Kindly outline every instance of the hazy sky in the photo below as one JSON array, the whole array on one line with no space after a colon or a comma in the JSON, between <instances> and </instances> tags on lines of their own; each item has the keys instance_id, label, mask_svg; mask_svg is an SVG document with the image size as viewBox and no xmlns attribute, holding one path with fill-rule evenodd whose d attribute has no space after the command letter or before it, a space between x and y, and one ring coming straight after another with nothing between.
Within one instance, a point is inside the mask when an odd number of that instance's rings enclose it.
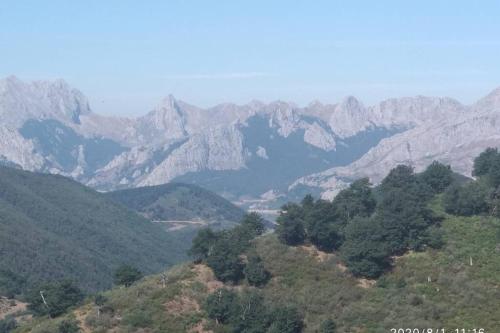
<instances>
[{"instance_id":1,"label":"hazy sky","mask_svg":"<svg viewBox=\"0 0 500 333\"><path fill-rule=\"evenodd\" d=\"M44 1L0 0L0 76L15 75L25 80L63 78L88 96L95 112L130 115L146 113L168 93L191 103L206 106L228 101L244 103L252 99L267 101L278 99L293 101L302 105L316 99L334 103L346 95L355 95L368 105L388 97L408 95L448 95L468 104L500 85L500 1L371 1L256 1L221 0L179 1L88 1Z\"/></svg>"}]
</instances>

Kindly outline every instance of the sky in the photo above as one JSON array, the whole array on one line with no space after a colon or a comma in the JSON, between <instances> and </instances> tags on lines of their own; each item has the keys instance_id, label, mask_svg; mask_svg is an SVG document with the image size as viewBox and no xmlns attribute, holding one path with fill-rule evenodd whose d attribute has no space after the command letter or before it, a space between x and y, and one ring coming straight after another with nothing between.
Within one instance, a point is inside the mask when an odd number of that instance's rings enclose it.
<instances>
[{"instance_id":1,"label":"sky","mask_svg":"<svg viewBox=\"0 0 500 333\"><path fill-rule=\"evenodd\" d=\"M453 97L464 103L471 103L500 85L500 1L415 1L322 1L238 0L102 1L0 0L0 77L14 75L24 80L50 80L62 78L89 98L93 110L98 113L131 116L145 114L169 94L192 104L205 107L224 102L245 103L255 99L264 101L283 100L305 105L315 100L333 104L348 95L355 95L368 106L389 97L424 95Z\"/></svg>"}]
</instances>

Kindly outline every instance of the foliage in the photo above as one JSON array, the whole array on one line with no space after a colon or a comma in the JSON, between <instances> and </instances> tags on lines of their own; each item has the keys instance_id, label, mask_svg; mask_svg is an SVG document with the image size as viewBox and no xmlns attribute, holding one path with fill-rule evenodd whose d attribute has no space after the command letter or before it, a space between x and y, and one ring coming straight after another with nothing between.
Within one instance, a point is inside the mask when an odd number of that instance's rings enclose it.
<instances>
[{"instance_id":1,"label":"foliage","mask_svg":"<svg viewBox=\"0 0 500 333\"><path fill-rule=\"evenodd\" d=\"M435 194L442 193L453 181L453 173L450 166L442 164L436 161L435 161L427 167L425 171L418 175L421 181L429 186Z\"/></svg>"},{"instance_id":2,"label":"foliage","mask_svg":"<svg viewBox=\"0 0 500 333\"><path fill-rule=\"evenodd\" d=\"M143 214L153 220L187 220L200 219L211 222L218 221L218 223L224 222L233 226L243 218L244 211L219 195L195 185L179 183L169 183L160 185L121 190L107 193L106 195L112 199L123 204L129 208Z\"/></svg>"},{"instance_id":3,"label":"foliage","mask_svg":"<svg viewBox=\"0 0 500 333\"><path fill-rule=\"evenodd\" d=\"M126 287L130 286L135 282L141 279L143 276L142 272L137 268L133 266L129 265L121 265L115 270L114 277L114 283L117 285L122 285Z\"/></svg>"},{"instance_id":4,"label":"foliage","mask_svg":"<svg viewBox=\"0 0 500 333\"><path fill-rule=\"evenodd\" d=\"M265 268L261 258L256 254L253 253L248 256L248 262L245 267L244 272L245 276L247 280L250 285L259 287L267 283L270 277L270 273Z\"/></svg>"},{"instance_id":5,"label":"foliage","mask_svg":"<svg viewBox=\"0 0 500 333\"><path fill-rule=\"evenodd\" d=\"M12 332L16 327L17 329L17 323L15 319L11 317L8 317L0 321L0 333L8 333Z\"/></svg>"},{"instance_id":6,"label":"foliage","mask_svg":"<svg viewBox=\"0 0 500 333\"><path fill-rule=\"evenodd\" d=\"M26 283L26 279L6 269L0 269L0 294L8 298L13 298L17 295L21 294L25 287Z\"/></svg>"},{"instance_id":7,"label":"foliage","mask_svg":"<svg viewBox=\"0 0 500 333\"><path fill-rule=\"evenodd\" d=\"M305 240L304 219L303 212L300 206L295 204L288 204L282 207L282 212L277 219L277 223L276 232L280 240L284 243L290 245L296 245L301 244Z\"/></svg>"},{"instance_id":8,"label":"foliage","mask_svg":"<svg viewBox=\"0 0 500 333\"><path fill-rule=\"evenodd\" d=\"M279 307L274 310L271 315L271 319L272 323L269 329L268 333L298 333L302 332L303 326L303 320L297 309L294 307L289 306L285 307Z\"/></svg>"},{"instance_id":9,"label":"foliage","mask_svg":"<svg viewBox=\"0 0 500 333\"><path fill-rule=\"evenodd\" d=\"M195 258L196 261L206 260L210 254L214 244L218 236L209 228L204 228L199 230L197 234L194 238L190 249L188 252L188 254Z\"/></svg>"},{"instance_id":10,"label":"foliage","mask_svg":"<svg viewBox=\"0 0 500 333\"><path fill-rule=\"evenodd\" d=\"M332 319L327 319L321 323L318 333L333 333L337 332L336 328L338 327Z\"/></svg>"},{"instance_id":11,"label":"foliage","mask_svg":"<svg viewBox=\"0 0 500 333\"><path fill-rule=\"evenodd\" d=\"M240 257L240 253L237 247L235 247L232 239L226 235L216 240L210 254L206 260L207 265L213 270L216 277L223 282L231 282L236 283L243 278L243 273L244 265Z\"/></svg>"},{"instance_id":12,"label":"foliage","mask_svg":"<svg viewBox=\"0 0 500 333\"><path fill-rule=\"evenodd\" d=\"M229 322L235 318L238 305L237 293L224 288L222 288L215 291L208 296L204 304L204 308L209 318L214 319L218 323L224 324Z\"/></svg>"},{"instance_id":13,"label":"foliage","mask_svg":"<svg viewBox=\"0 0 500 333\"><path fill-rule=\"evenodd\" d=\"M111 287L113 278L113 268L122 263L137 263L140 269L147 273L156 272L187 257L183 251L186 246L154 224L108 199L104 194L99 193L65 177L60 176L27 172L4 167L0 167L0 254L0 266L2 270L8 269L8 279L4 273L0 273L0 289L12 289L11 293L17 294L38 283L68 278L73 280L86 291L96 291Z\"/></svg>"},{"instance_id":14,"label":"foliage","mask_svg":"<svg viewBox=\"0 0 500 333\"><path fill-rule=\"evenodd\" d=\"M488 202L488 189L482 182L471 182L462 186L456 185L452 185L445 191L443 199L444 208L447 213L464 216L469 216L487 213L490 208Z\"/></svg>"},{"instance_id":15,"label":"foliage","mask_svg":"<svg viewBox=\"0 0 500 333\"><path fill-rule=\"evenodd\" d=\"M376 207L376 201L372 192L368 178L363 178L353 182L347 189L340 191L333 201L333 206L334 206L338 216L342 221L343 225L348 224L346 223L357 216L368 217L373 213Z\"/></svg>"},{"instance_id":16,"label":"foliage","mask_svg":"<svg viewBox=\"0 0 500 333\"><path fill-rule=\"evenodd\" d=\"M390 265L390 249L389 244L385 241L383 229L380 220L371 218L364 218L360 217L350 222L346 229L346 239L342 247L341 252L343 258L350 271L356 276L375 278L381 275Z\"/></svg>"},{"instance_id":17,"label":"foliage","mask_svg":"<svg viewBox=\"0 0 500 333\"><path fill-rule=\"evenodd\" d=\"M77 320L70 320L66 319L66 320L61 321L58 326L58 333L75 333L80 332L80 330L77 322L75 321Z\"/></svg>"},{"instance_id":18,"label":"foliage","mask_svg":"<svg viewBox=\"0 0 500 333\"><path fill-rule=\"evenodd\" d=\"M26 296L26 300L29 304L28 308L37 316L43 316L47 315L51 317L56 317L66 312L68 308L76 305L82 301L84 296L81 290L70 280L65 280L60 282L44 284L30 290Z\"/></svg>"}]
</instances>

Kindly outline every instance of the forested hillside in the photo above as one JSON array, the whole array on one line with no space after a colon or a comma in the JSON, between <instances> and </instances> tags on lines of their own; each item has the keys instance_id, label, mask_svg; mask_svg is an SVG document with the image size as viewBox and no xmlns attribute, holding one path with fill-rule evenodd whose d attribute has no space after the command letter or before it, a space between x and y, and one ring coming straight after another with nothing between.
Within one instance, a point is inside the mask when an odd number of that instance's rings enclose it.
<instances>
[{"instance_id":1,"label":"forested hillside","mask_svg":"<svg viewBox=\"0 0 500 333\"><path fill-rule=\"evenodd\" d=\"M61 327L71 325L89 332L207 332L326 333L339 332L386 333L391 328L443 328L449 331L461 328L494 332L500 325L500 226L497 189L500 184L500 155L496 149L488 149L477 158L474 165L475 180L458 182L448 166L433 162L423 173L415 174L409 166L399 166L392 170L379 186L373 188L366 179L359 180L343 191L332 201L317 200L307 195L300 204L288 204L283 207L275 234L264 234L264 221L256 214L247 214L235 229L217 231L202 229L195 238L189 252L194 261L174 268L160 275L149 276L125 288L117 288L94 297L54 319L48 320L42 316L18 328L15 333L62 332Z\"/></svg>"},{"instance_id":2,"label":"forested hillside","mask_svg":"<svg viewBox=\"0 0 500 333\"><path fill-rule=\"evenodd\" d=\"M106 193L107 196L114 200L123 204L129 208L138 212L151 220L164 221L201 221L214 227L225 227L234 226L244 216L244 211L227 200L216 194L195 185L176 183L170 183L162 185L143 187L131 189L115 191Z\"/></svg>"},{"instance_id":3,"label":"forested hillside","mask_svg":"<svg viewBox=\"0 0 500 333\"><path fill-rule=\"evenodd\" d=\"M150 273L159 271L186 258L181 241L165 232L161 228L122 205L116 203L104 195L62 176L32 173L0 166L0 295L20 293L29 286L44 281L52 281L67 278L75 280L84 290L93 291L108 288L112 285L112 273L121 263L131 263Z\"/></svg>"}]
</instances>

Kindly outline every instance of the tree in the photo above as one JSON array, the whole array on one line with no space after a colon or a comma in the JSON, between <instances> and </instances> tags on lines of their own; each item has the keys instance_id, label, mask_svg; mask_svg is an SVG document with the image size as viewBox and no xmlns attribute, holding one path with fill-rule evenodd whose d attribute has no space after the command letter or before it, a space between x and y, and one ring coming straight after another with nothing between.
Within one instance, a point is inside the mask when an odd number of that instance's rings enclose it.
<instances>
[{"instance_id":1,"label":"tree","mask_svg":"<svg viewBox=\"0 0 500 333\"><path fill-rule=\"evenodd\" d=\"M51 317L55 317L63 314L66 310L82 301L84 296L81 290L69 280L65 280L60 282L45 284L31 289L27 294L26 299L29 304L28 308L37 316L49 315Z\"/></svg>"},{"instance_id":2,"label":"tree","mask_svg":"<svg viewBox=\"0 0 500 333\"><path fill-rule=\"evenodd\" d=\"M269 329L268 333L301 333L304 325L302 317L296 308L292 307L280 307L275 309L272 313L271 318L272 323Z\"/></svg>"},{"instance_id":3,"label":"tree","mask_svg":"<svg viewBox=\"0 0 500 333\"><path fill-rule=\"evenodd\" d=\"M237 294L227 289L222 288L215 291L208 296L204 304L204 308L209 318L216 320L217 324L223 324L227 323L236 316L236 312L238 308L238 303Z\"/></svg>"},{"instance_id":4,"label":"tree","mask_svg":"<svg viewBox=\"0 0 500 333\"><path fill-rule=\"evenodd\" d=\"M280 241L288 245L298 245L303 243L306 235L304 228L304 213L301 207L295 204L288 204L282 207L282 211L280 215L277 219L278 224L276 228L276 232Z\"/></svg>"},{"instance_id":5,"label":"tree","mask_svg":"<svg viewBox=\"0 0 500 333\"><path fill-rule=\"evenodd\" d=\"M243 218L240 225L245 232L248 238L252 239L263 234L265 230L264 220L259 214L255 212L245 214Z\"/></svg>"},{"instance_id":6,"label":"tree","mask_svg":"<svg viewBox=\"0 0 500 333\"><path fill-rule=\"evenodd\" d=\"M229 232L225 236L219 237L215 243L211 252L206 261L207 265L213 270L215 275L220 281L237 283L243 276L244 265L241 260L240 255L239 248L235 246L231 238Z\"/></svg>"},{"instance_id":7,"label":"tree","mask_svg":"<svg viewBox=\"0 0 500 333\"><path fill-rule=\"evenodd\" d=\"M379 220L372 218L364 218L358 217L346 226L346 238L341 248L341 254L347 266L353 275L362 277L375 278L382 274L386 269L390 267L390 249L384 238L384 230Z\"/></svg>"},{"instance_id":8,"label":"tree","mask_svg":"<svg viewBox=\"0 0 500 333\"><path fill-rule=\"evenodd\" d=\"M141 279L143 276L142 272L135 267L128 265L124 264L119 267L115 270L114 277L114 283L117 285L122 285L126 287L130 286L135 282Z\"/></svg>"},{"instance_id":9,"label":"tree","mask_svg":"<svg viewBox=\"0 0 500 333\"><path fill-rule=\"evenodd\" d=\"M205 260L209 256L215 242L218 236L209 228L204 228L199 230L197 234L194 238L192 242L192 246L188 252L188 254L194 257L196 261L201 261Z\"/></svg>"},{"instance_id":10,"label":"tree","mask_svg":"<svg viewBox=\"0 0 500 333\"><path fill-rule=\"evenodd\" d=\"M350 220L358 216L367 217L371 215L374 211L376 206L376 201L372 192L368 178L363 178L353 182L347 189L340 191L333 201L333 205L338 216L344 225Z\"/></svg>"},{"instance_id":11,"label":"tree","mask_svg":"<svg viewBox=\"0 0 500 333\"><path fill-rule=\"evenodd\" d=\"M80 332L80 329L77 322L74 320L64 320L60 322L58 326L58 333L75 333Z\"/></svg>"},{"instance_id":12,"label":"tree","mask_svg":"<svg viewBox=\"0 0 500 333\"><path fill-rule=\"evenodd\" d=\"M264 304L264 299L261 293L255 290L247 290L242 293L239 301L238 314L234 318L231 324L232 324L233 328L230 332L253 333L265 332L269 324L269 317L267 309Z\"/></svg>"},{"instance_id":13,"label":"tree","mask_svg":"<svg viewBox=\"0 0 500 333\"><path fill-rule=\"evenodd\" d=\"M492 148L490 147L481 153L474 161L473 170L472 175L478 177L484 176L488 174L493 166L495 161L499 154L497 148Z\"/></svg>"},{"instance_id":14,"label":"tree","mask_svg":"<svg viewBox=\"0 0 500 333\"><path fill-rule=\"evenodd\" d=\"M331 319L327 319L321 323L318 333L334 333L338 330L335 329L337 328L335 322Z\"/></svg>"},{"instance_id":15,"label":"tree","mask_svg":"<svg viewBox=\"0 0 500 333\"><path fill-rule=\"evenodd\" d=\"M488 202L489 198L489 192L487 187L479 181L468 183L462 186L456 185L450 186L445 192L443 198L443 204L446 212L455 215L468 216L486 213L491 209Z\"/></svg>"},{"instance_id":16,"label":"tree","mask_svg":"<svg viewBox=\"0 0 500 333\"><path fill-rule=\"evenodd\" d=\"M249 284L253 286L261 286L267 283L268 279L269 281L270 274L265 268L260 257L256 254L250 254L248 257L248 262L245 267L244 272L246 278Z\"/></svg>"},{"instance_id":17,"label":"tree","mask_svg":"<svg viewBox=\"0 0 500 333\"><path fill-rule=\"evenodd\" d=\"M436 161L435 161L427 167L425 171L420 174L419 173L419 177L425 184L429 185L432 190L435 194L441 193L452 183L453 179L453 173L450 166L442 164Z\"/></svg>"}]
</instances>

